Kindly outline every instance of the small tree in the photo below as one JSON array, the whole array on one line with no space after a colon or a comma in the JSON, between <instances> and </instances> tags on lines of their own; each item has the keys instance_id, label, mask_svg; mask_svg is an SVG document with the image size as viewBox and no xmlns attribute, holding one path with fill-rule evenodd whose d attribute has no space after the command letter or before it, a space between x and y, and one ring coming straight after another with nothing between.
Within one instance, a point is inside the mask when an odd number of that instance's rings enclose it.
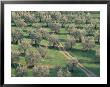
<instances>
[{"instance_id":1,"label":"small tree","mask_svg":"<svg viewBox=\"0 0 110 87\"><path fill-rule=\"evenodd\" d=\"M27 75L27 67L23 65L24 66L21 66L17 67L16 72L16 76L19 77L23 77Z\"/></svg>"},{"instance_id":2,"label":"small tree","mask_svg":"<svg viewBox=\"0 0 110 87\"><path fill-rule=\"evenodd\" d=\"M18 42L21 42L23 38L23 34L21 30L17 29L11 29L11 42L14 43L18 44Z\"/></svg>"},{"instance_id":3,"label":"small tree","mask_svg":"<svg viewBox=\"0 0 110 87\"><path fill-rule=\"evenodd\" d=\"M44 66L37 66L33 67L33 74L34 76L45 77L49 76L49 72L50 72L48 67Z\"/></svg>"},{"instance_id":4,"label":"small tree","mask_svg":"<svg viewBox=\"0 0 110 87\"><path fill-rule=\"evenodd\" d=\"M95 42L100 43L100 31L98 31L100 30L96 31L95 36Z\"/></svg>"},{"instance_id":5,"label":"small tree","mask_svg":"<svg viewBox=\"0 0 110 87\"><path fill-rule=\"evenodd\" d=\"M47 49L42 47L39 47L38 50L40 54L42 57L43 58L45 58L47 54Z\"/></svg>"},{"instance_id":6,"label":"small tree","mask_svg":"<svg viewBox=\"0 0 110 87\"><path fill-rule=\"evenodd\" d=\"M31 47L30 42L28 40L24 39L24 41L23 39L19 45L19 48L21 52L25 55L26 54L26 50Z\"/></svg>"},{"instance_id":7,"label":"small tree","mask_svg":"<svg viewBox=\"0 0 110 87\"><path fill-rule=\"evenodd\" d=\"M44 28L40 28L38 31L41 35L43 39L47 39L47 38L49 35L48 30Z\"/></svg>"},{"instance_id":8,"label":"small tree","mask_svg":"<svg viewBox=\"0 0 110 87\"><path fill-rule=\"evenodd\" d=\"M68 37L66 42L65 43L65 47L66 49L70 49L75 45L76 41L74 37Z\"/></svg>"},{"instance_id":9,"label":"small tree","mask_svg":"<svg viewBox=\"0 0 110 87\"><path fill-rule=\"evenodd\" d=\"M69 77L71 77L71 73L68 69L68 66L65 72L64 71L64 76Z\"/></svg>"},{"instance_id":10,"label":"small tree","mask_svg":"<svg viewBox=\"0 0 110 87\"><path fill-rule=\"evenodd\" d=\"M57 34L58 33L59 33L61 26L61 24L57 23L49 23L48 25L52 30L53 32Z\"/></svg>"},{"instance_id":11,"label":"small tree","mask_svg":"<svg viewBox=\"0 0 110 87\"><path fill-rule=\"evenodd\" d=\"M39 67L38 66L34 66L32 70L33 74L33 76L39 76Z\"/></svg>"},{"instance_id":12,"label":"small tree","mask_svg":"<svg viewBox=\"0 0 110 87\"><path fill-rule=\"evenodd\" d=\"M76 25L74 24L69 24L67 29L69 34L72 32L72 29L76 29Z\"/></svg>"},{"instance_id":13,"label":"small tree","mask_svg":"<svg viewBox=\"0 0 110 87\"><path fill-rule=\"evenodd\" d=\"M27 13L23 15L24 20L28 23L32 23L36 22L36 19L34 14L27 12Z\"/></svg>"},{"instance_id":14,"label":"small tree","mask_svg":"<svg viewBox=\"0 0 110 87\"><path fill-rule=\"evenodd\" d=\"M95 42L93 37L84 37L82 41L82 45L84 50L90 50L95 47Z\"/></svg>"},{"instance_id":15,"label":"small tree","mask_svg":"<svg viewBox=\"0 0 110 87\"><path fill-rule=\"evenodd\" d=\"M63 77L64 76L63 73L64 75L62 68L60 68L57 72L57 76L59 77Z\"/></svg>"},{"instance_id":16,"label":"small tree","mask_svg":"<svg viewBox=\"0 0 110 87\"><path fill-rule=\"evenodd\" d=\"M27 26L27 23L26 25L25 20L21 19L16 19L18 20L14 20L15 25L18 27L23 27Z\"/></svg>"},{"instance_id":17,"label":"small tree","mask_svg":"<svg viewBox=\"0 0 110 87\"><path fill-rule=\"evenodd\" d=\"M14 20L20 19L20 15L17 13L13 11L11 13L11 21L14 22Z\"/></svg>"},{"instance_id":18,"label":"small tree","mask_svg":"<svg viewBox=\"0 0 110 87\"><path fill-rule=\"evenodd\" d=\"M28 67L32 67L38 63L41 59L41 56L39 52L35 49L31 47L27 49L26 52L26 59L25 59L27 63Z\"/></svg>"},{"instance_id":19,"label":"small tree","mask_svg":"<svg viewBox=\"0 0 110 87\"><path fill-rule=\"evenodd\" d=\"M42 75L41 73L42 78L43 77L45 77L49 76L49 72L50 72L49 68L47 66L43 66L41 70Z\"/></svg>"},{"instance_id":20,"label":"small tree","mask_svg":"<svg viewBox=\"0 0 110 87\"><path fill-rule=\"evenodd\" d=\"M94 36L95 33L94 26L93 24L86 24L85 28L86 32L86 35L89 36Z\"/></svg>"},{"instance_id":21,"label":"small tree","mask_svg":"<svg viewBox=\"0 0 110 87\"><path fill-rule=\"evenodd\" d=\"M54 35L50 35L48 38L48 40L51 46L52 43L53 47L54 47L59 44L59 42L58 38Z\"/></svg>"},{"instance_id":22,"label":"small tree","mask_svg":"<svg viewBox=\"0 0 110 87\"><path fill-rule=\"evenodd\" d=\"M77 41L79 41L80 37L80 30L76 28L75 28L71 30L70 34L72 37L73 35L76 40Z\"/></svg>"},{"instance_id":23,"label":"small tree","mask_svg":"<svg viewBox=\"0 0 110 87\"><path fill-rule=\"evenodd\" d=\"M17 63L19 61L19 57L20 53L19 50L15 49L12 49L11 54L11 64Z\"/></svg>"},{"instance_id":24,"label":"small tree","mask_svg":"<svg viewBox=\"0 0 110 87\"><path fill-rule=\"evenodd\" d=\"M69 60L67 66L67 67L70 72L74 71L75 67L77 66L78 62L77 58L76 58Z\"/></svg>"},{"instance_id":25,"label":"small tree","mask_svg":"<svg viewBox=\"0 0 110 87\"><path fill-rule=\"evenodd\" d=\"M41 27L43 26L39 23L33 23L32 26L33 27L37 29L43 28Z\"/></svg>"},{"instance_id":26,"label":"small tree","mask_svg":"<svg viewBox=\"0 0 110 87\"><path fill-rule=\"evenodd\" d=\"M31 43L34 44L39 45L39 43L40 43L42 39L42 35L38 32L31 31L33 32L30 33Z\"/></svg>"}]
</instances>

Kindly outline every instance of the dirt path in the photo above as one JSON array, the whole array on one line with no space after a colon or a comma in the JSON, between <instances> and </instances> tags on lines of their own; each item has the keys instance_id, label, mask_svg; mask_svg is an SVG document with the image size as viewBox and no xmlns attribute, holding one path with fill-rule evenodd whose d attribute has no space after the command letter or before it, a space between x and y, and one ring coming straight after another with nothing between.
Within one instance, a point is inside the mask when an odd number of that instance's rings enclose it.
<instances>
[{"instance_id":1,"label":"dirt path","mask_svg":"<svg viewBox=\"0 0 110 87\"><path fill-rule=\"evenodd\" d=\"M81 69L88 77L96 77L96 75L92 72L86 68L80 63L78 61L77 67ZM65 50L62 44L61 45L60 41L58 47L60 51L68 60L70 59L74 59L77 60L72 56L66 51Z\"/></svg>"},{"instance_id":2,"label":"dirt path","mask_svg":"<svg viewBox=\"0 0 110 87\"><path fill-rule=\"evenodd\" d=\"M80 63L78 61L77 67L83 71L88 77L96 77L96 75L85 67ZM60 53L62 53L65 57L66 59L71 60L69 59L73 59L77 60L66 51L65 50L62 44L61 45L60 41L58 46ZM52 68L53 66L48 64L46 65L40 65L43 66L47 66L48 68ZM46 46L45 44L46 50L48 48L47 44Z\"/></svg>"}]
</instances>

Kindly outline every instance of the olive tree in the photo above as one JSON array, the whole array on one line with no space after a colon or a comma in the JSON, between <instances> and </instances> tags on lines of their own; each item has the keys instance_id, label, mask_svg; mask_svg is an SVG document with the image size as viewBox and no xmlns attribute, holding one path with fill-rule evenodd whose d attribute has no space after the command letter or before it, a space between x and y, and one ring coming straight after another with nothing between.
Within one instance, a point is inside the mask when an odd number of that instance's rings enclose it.
<instances>
[{"instance_id":1,"label":"olive tree","mask_svg":"<svg viewBox=\"0 0 110 87\"><path fill-rule=\"evenodd\" d=\"M86 35L89 36L94 36L95 33L94 26L93 24L87 24L85 25Z\"/></svg>"},{"instance_id":2,"label":"olive tree","mask_svg":"<svg viewBox=\"0 0 110 87\"><path fill-rule=\"evenodd\" d=\"M16 19L18 20L14 20L15 25L18 27L24 27L28 25L26 24L24 19Z\"/></svg>"},{"instance_id":3,"label":"olive tree","mask_svg":"<svg viewBox=\"0 0 110 87\"><path fill-rule=\"evenodd\" d=\"M27 66L23 65L19 65L21 66L17 67L16 72L16 76L19 77L23 77L27 75Z\"/></svg>"},{"instance_id":4,"label":"olive tree","mask_svg":"<svg viewBox=\"0 0 110 87\"><path fill-rule=\"evenodd\" d=\"M41 27L43 26L39 23L33 23L32 26L33 27L37 29L43 28Z\"/></svg>"},{"instance_id":5,"label":"olive tree","mask_svg":"<svg viewBox=\"0 0 110 87\"><path fill-rule=\"evenodd\" d=\"M48 30L45 28L42 28L38 29L38 31L41 35L43 39L47 39L47 38L49 35Z\"/></svg>"},{"instance_id":6,"label":"olive tree","mask_svg":"<svg viewBox=\"0 0 110 87\"><path fill-rule=\"evenodd\" d=\"M71 73L68 69L68 66L65 72L64 71L64 76L67 77L71 77Z\"/></svg>"},{"instance_id":7,"label":"olive tree","mask_svg":"<svg viewBox=\"0 0 110 87\"><path fill-rule=\"evenodd\" d=\"M26 58L25 59L28 66L28 67L32 67L38 63L41 59L42 58L39 52L37 52L39 51L34 48L31 47L27 49L26 52Z\"/></svg>"},{"instance_id":8,"label":"olive tree","mask_svg":"<svg viewBox=\"0 0 110 87\"><path fill-rule=\"evenodd\" d=\"M57 72L57 76L59 77L63 77L64 75L64 73L61 67Z\"/></svg>"},{"instance_id":9,"label":"olive tree","mask_svg":"<svg viewBox=\"0 0 110 87\"><path fill-rule=\"evenodd\" d=\"M23 39L19 45L19 49L21 52L22 53L25 55L26 54L26 50L31 47L30 41L29 41L25 39L24 40Z\"/></svg>"},{"instance_id":10,"label":"olive tree","mask_svg":"<svg viewBox=\"0 0 110 87\"><path fill-rule=\"evenodd\" d=\"M14 20L20 19L20 15L16 12L12 11L11 14L11 21L14 22Z\"/></svg>"},{"instance_id":11,"label":"olive tree","mask_svg":"<svg viewBox=\"0 0 110 87\"><path fill-rule=\"evenodd\" d=\"M45 66L34 66L32 70L34 76L41 77L48 77L49 75L49 71L50 73L49 67Z\"/></svg>"},{"instance_id":12,"label":"olive tree","mask_svg":"<svg viewBox=\"0 0 110 87\"><path fill-rule=\"evenodd\" d=\"M70 72L74 71L76 66L77 66L78 62L77 58L76 58L69 60L67 66L67 67Z\"/></svg>"},{"instance_id":13,"label":"olive tree","mask_svg":"<svg viewBox=\"0 0 110 87\"><path fill-rule=\"evenodd\" d=\"M29 12L27 12L23 15L23 19L27 22L25 23L32 23L36 22L36 18L35 15Z\"/></svg>"},{"instance_id":14,"label":"olive tree","mask_svg":"<svg viewBox=\"0 0 110 87\"><path fill-rule=\"evenodd\" d=\"M21 42L23 38L23 34L21 30L19 29L13 29L12 27L11 32L11 42L14 43L18 44L18 42Z\"/></svg>"},{"instance_id":15,"label":"olive tree","mask_svg":"<svg viewBox=\"0 0 110 87\"><path fill-rule=\"evenodd\" d=\"M98 29L95 34L95 42L100 43L100 31Z\"/></svg>"},{"instance_id":16,"label":"olive tree","mask_svg":"<svg viewBox=\"0 0 110 87\"><path fill-rule=\"evenodd\" d=\"M48 38L49 44L51 45L52 43L53 47L54 47L58 45L59 43L59 39L54 35L50 35Z\"/></svg>"},{"instance_id":17,"label":"olive tree","mask_svg":"<svg viewBox=\"0 0 110 87\"><path fill-rule=\"evenodd\" d=\"M69 33L72 37L73 35L77 42L78 41L79 41L81 37L81 34L80 29L74 28L73 28L69 30Z\"/></svg>"},{"instance_id":18,"label":"olive tree","mask_svg":"<svg viewBox=\"0 0 110 87\"><path fill-rule=\"evenodd\" d=\"M82 45L84 50L90 50L95 47L95 44L94 37L91 37L87 36L89 37L84 37L82 41Z\"/></svg>"},{"instance_id":19,"label":"olive tree","mask_svg":"<svg viewBox=\"0 0 110 87\"><path fill-rule=\"evenodd\" d=\"M36 45L40 45L38 44L40 43L42 39L42 35L38 32L36 32L32 31L30 34L31 43Z\"/></svg>"},{"instance_id":20,"label":"olive tree","mask_svg":"<svg viewBox=\"0 0 110 87\"><path fill-rule=\"evenodd\" d=\"M76 25L72 23L73 24L69 24L67 30L69 34L72 32L72 29L76 29Z\"/></svg>"},{"instance_id":21,"label":"olive tree","mask_svg":"<svg viewBox=\"0 0 110 87\"><path fill-rule=\"evenodd\" d=\"M57 34L57 32L58 34L61 28L61 24L57 23L50 23L48 24L49 28L51 28L52 31Z\"/></svg>"},{"instance_id":22,"label":"olive tree","mask_svg":"<svg viewBox=\"0 0 110 87\"><path fill-rule=\"evenodd\" d=\"M65 48L67 49L71 49L74 45L75 47L76 41L74 37L73 37L67 37L67 39L65 43Z\"/></svg>"},{"instance_id":23,"label":"olive tree","mask_svg":"<svg viewBox=\"0 0 110 87\"><path fill-rule=\"evenodd\" d=\"M16 63L20 60L19 59L20 51L16 49L12 49L11 54L11 64Z\"/></svg>"},{"instance_id":24,"label":"olive tree","mask_svg":"<svg viewBox=\"0 0 110 87\"><path fill-rule=\"evenodd\" d=\"M40 54L42 57L43 58L45 58L47 54L47 48L41 47L39 47L38 50Z\"/></svg>"}]
</instances>

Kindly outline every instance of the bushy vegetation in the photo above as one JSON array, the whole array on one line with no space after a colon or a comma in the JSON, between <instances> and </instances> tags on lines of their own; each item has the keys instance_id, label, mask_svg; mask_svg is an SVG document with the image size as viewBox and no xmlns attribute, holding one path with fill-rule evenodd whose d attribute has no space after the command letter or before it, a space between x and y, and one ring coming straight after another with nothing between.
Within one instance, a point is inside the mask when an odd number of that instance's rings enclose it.
<instances>
[{"instance_id":1,"label":"bushy vegetation","mask_svg":"<svg viewBox=\"0 0 110 87\"><path fill-rule=\"evenodd\" d=\"M89 12L89 11L37 11L39 12L33 11L12 11L11 14L11 45L12 43L11 50L11 60L12 76L19 77L26 77L30 76L41 77L46 77L50 76L55 77L66 77L87 76L87 75L83 73L83 71L78 68L77 65L80 61L80 63L84 63L84 62L88 64L88 66L84 64L84 67L88 68L89 64L90 63L100 65L100 47L99 49L100 43L100 14L97 10L97 12L93 11ZM94 70L92 69L94 73L98 76L100 75L100 67L98 67L98 72L96 68L94 66ZM72 57L68 56L67 53L71 55ZM74 59L74 57L77 57L77 60ZM95 52L96 53L91 53L91 52ZM85 54L86 58L84 59ZM88 61L85 60L90 60Z\"/></svg>"}]
</instances>

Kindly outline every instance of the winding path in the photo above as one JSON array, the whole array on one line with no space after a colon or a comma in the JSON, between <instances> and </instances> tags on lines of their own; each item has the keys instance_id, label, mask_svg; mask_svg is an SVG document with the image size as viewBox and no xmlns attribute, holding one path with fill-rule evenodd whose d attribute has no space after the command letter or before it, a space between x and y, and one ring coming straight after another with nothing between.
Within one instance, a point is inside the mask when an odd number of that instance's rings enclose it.
<instances>
[{"instance_id":1,"label":"winding path","mask_svg":"<svg viewBox=\"0 0 110 87\"><path fill-rule=\"evenodd\" d=\"M81 69L88 77L96 77L96 74L95 74L89 70L80 63L78 61L77 67ZM69 59L73 59L77 60L73 57L66 51L65 50L62 44L61 45L60 41L58 47L60 51L65 57L66 58L69 60Z\"/></svg>"},{"instance_id":2,"label":"winding path","mask_svg":"<svg viewBox=\"0 0 110 87\"><path fill-rule=\"evenodd\" d=\"M96 77L96 74L95 74L89 70L80 63L78 61L77 66L80 70L81 70L89 77ZM59 44L57 44L60 52L61 53L65 56L66 59L71 60L69 59L73 59L78 60L72 56L66 51L65 50L62 44L59 42ZM52 68L54 66L48 65L46 65L47 67ZM47 44L46 46L45 44L46 50L48 48ZM42 66L44 66L43 64Z\"/></svg>"}]
</instances>

